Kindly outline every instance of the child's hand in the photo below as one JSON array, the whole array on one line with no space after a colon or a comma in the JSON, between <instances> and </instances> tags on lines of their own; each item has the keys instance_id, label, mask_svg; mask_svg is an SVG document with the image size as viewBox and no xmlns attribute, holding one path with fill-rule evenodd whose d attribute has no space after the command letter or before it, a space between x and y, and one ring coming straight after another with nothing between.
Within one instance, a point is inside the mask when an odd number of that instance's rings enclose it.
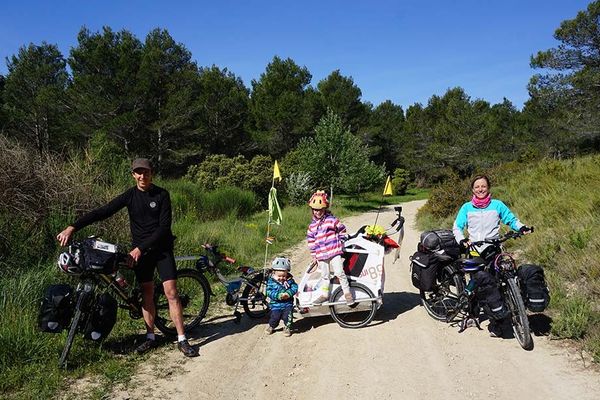
<instances>
[{"instance_id":1,"label":"child's hand","mask_svg":"<svg viewBox=\"0 0 600 400\"><path fill-rule=\"evenodd\" d=\"M284 292L279 295L279 300L286 300L290 297L289 294Z\"/></svg>"}]
</instances>

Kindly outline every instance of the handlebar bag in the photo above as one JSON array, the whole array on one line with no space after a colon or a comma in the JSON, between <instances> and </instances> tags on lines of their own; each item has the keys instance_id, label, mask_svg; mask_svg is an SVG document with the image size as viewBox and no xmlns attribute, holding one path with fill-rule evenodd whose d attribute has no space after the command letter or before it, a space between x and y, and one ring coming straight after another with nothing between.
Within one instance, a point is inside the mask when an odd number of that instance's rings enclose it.
<instances>
[{"instance_id":1,"label":"handlebar bag","mask_svg":"<svg viewBox=\"0 0 600 400\"><path fill-rule=\"evenodd\" d=\"M440 261L454 260L460 257L461 251L460 245L456 241L454 235L451 230L443 229L426 231L421 234L419 246L419 250L421 251L433 253Z\"/></svg>"},{"instance_id":2,"label":"handlebar bag","mask_svg":"<svg viewBox=\"0 0 600 400\"><path fill-rule=\"evenodd\" d=\"M86 239L83 244L83 261L82 266L84 270L89 271L106 274L110 274L113 273L116 267L117 255L117 247L113 244L94 239Z\"/></svg>"},{"instance_id":3,"label":"handlebar bag","mask_svg":"<svg viewBox=\"0 0 600 400\"><path fill-rule=\"evenodd\" d=\"M411 263L411 279L413 286L423 291L430 291L434 288L439 270L441 265L437 257L430 253L417 251L410 257Z\"/></svg>"},{"instance_id":4,"label":"handlebar bag","mask_svg":"<svg viewBox=\"0 0 600 400\"><path fill-rule=\"evenodd\" d=\"M548 306L550 299L549 291L545 281L544 272L542 266L525 264L518 267L517 272L521 285L522 296L526 306L531 312L543 312Z\"/></svg>"},{"instance_id":5,"label":"handlebar bag","mask_svg":"<svg viewBox=\"0 0 600 400\"><path fill-rule=\"evenodd\" d=\"M116 323L118 306L117 301L108 293L100 294L84 330L84 338L98 342L104 340L109 334Z\"/></svg>"},{"instance_id":6,"label":"handlebar bag","mask_svg":"<svg viewBox=\"0 0 600 400\"><path fill-rule=\"evenodd\" d=\"M40 330L44 332L54 333L58 333L67 328L72 318L74 305L73 302L73 289L70 285L60 284L55 285L50 285L46 290L43 298L41 302L38 317L38 325Z\"/></svg>"}]
</instances>

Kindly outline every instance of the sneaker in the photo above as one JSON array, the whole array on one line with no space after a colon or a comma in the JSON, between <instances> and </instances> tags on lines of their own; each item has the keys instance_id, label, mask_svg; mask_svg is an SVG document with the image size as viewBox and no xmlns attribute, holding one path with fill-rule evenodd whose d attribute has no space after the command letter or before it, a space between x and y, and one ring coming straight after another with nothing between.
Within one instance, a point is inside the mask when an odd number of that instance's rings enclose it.
<instances>
[{"instance_id":1,"label":"sneaker","mask_svg":"<svg viewBox=\"0 0 600 400\"><path fill-rule=\"evenodd\" d=\"M345 300L347 305L350 306L355 304L355 301L353 295L350 293L345 293L344 296Z\"/></svg>"},{"instance_id":2,"label":"sneaker","mask_svg":"<svg viewBox=\"0 0 600 400\"><path fill-rule=\"evenodd\" d=\"M140 355L145 353L154 348L158 346L156 340L148 339L142 343L135 349L135 353L140 354Z\"/></svg>"},{"instance_id":3,"label":"sneaker","mask_svg":"<svg viewBox=\"0 0 600 400\"><path fill-rule=\"evenodd\" d=\"M465 322L465 328L474 327L478 326L478 323L476 319L474 318L468 318Z\"/></svg>"},{"instance_id":4,"label":"sneaker","mask_svg":"<svg viewBox=\"0 0 600 400\"><path fill-rule=\"evenodd\" d=\"M265 333L269 335L270 335L274 332L274 328L273 328L270 326L269 326L265 329Z\"/></svg>"},{"instance_id":5,"label":"sneaker","mask_svg":"<svg viewBox=\"0 0 600 400\"><path fill-rule=\"evenodd\" d=\"M316 299L312 301L312 304L315 305L320 305L327 301L328 301L328 297L324 295L321 295Z\"/></svg>"},{"instance_id":6,"label":"sneaker","mask_svg":"<svg viewBox=\"0 0 600 400\"><path fill-rule=\"evenodd\" d=\"M194 357L199 355L197 350L189 344L188 339L181 341L178 342L178 349L187 357Z\"/></svg>"},{"instance_id":7,"label":"sneaker","mask_svg":"<svg viewBox=\"0 0 600 400\"><path fill-rule=\"evenodd\" d=\"M284 336L288 337L292 335L291 329L288 327L284 327L283 332Z\"/></svg>"}]
</instances>

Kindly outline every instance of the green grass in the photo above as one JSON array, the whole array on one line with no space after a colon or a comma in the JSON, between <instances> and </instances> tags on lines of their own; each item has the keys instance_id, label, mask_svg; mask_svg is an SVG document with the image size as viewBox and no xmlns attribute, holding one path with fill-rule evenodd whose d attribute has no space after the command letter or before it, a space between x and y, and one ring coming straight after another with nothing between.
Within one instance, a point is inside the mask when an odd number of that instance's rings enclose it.
<instances>
[{"instance_id":1,"label":"green grass","mask_svg":"<svg viewBox=\"0 0 600 400\"><path fill-rule=\"evenodd\" d=\"M69 360L74 360L74 368L66 371L58 369L57 362L67 334L45 334L37 330L37 314L40 300L47 285L54 283L76 283L68 277L59 273L54 263L55 254L45 254L46 261L20 269L18 274L3 273L0 277L0 398L15 399L54 398L68 387L73 379L91 375L96 383L88 394L72 396L76 398L103 398L115 383L129 382L138 362L147 358L131 354L134 336L143 332L143 320L131 320L124 310L120 310L117 324L102 346L76 338ZM173 231L177 237L176 255L201 253L201 244L209 242L220 246L220 250L246 265L261 267L265 260L265 238L267 227L267 211L250 212L257 207L252 195L233 189L225 189L212 193L204 193L183 181L162 181L158 184L170 189L174 211ZM307 205L283 208L283 225L271 225L270 235L276 239L269 247L269 260L277 254L285 254L286 250L304 239L307 226L311 218ZM368 194L360 197L336 196L332 210L340 218L378 208L382 200L381 194ZM106 240L129 237L125 213L121 213L114 221L96 227ZM383 198L384 206L427 197L425 190L410 190L406 196L394 196ZM211 310L222 309L224 292L216 289L217 297L211 300ZM64 223L64 217L51 224L56 232ZM77 235L82 237L95 232L92 226ZM129 271L126 275L128 281L134 282ZM220 217L207 217L213 211Z\"/></svg>"},{"instance_id":2,"label":"green grass","mask_svg":"<svg viewBox=\"0 0 600 400\"><path fill-rule=\"evenodd\" d=\"M520 219L524 223L535 227L537 231L512 244L514 248L522 249L521 264L526 261L544 266L551 292L551 308L545 312L553 318L551 332L558 337L581 339L581 343L592 355L596 361L600 360L600 262L600 236L597 232L600 225L600 156L588 156L576 159L560 161L547 160L531 165L508 165L489 172L492 176L492 195L504 201ZM452 215L434 217L426 212L419 214L419 226L424 229L435 227L451 227L457 208ZM467 189L469 183L465 180L461 184Z\"/></svg>"}]
</instances>

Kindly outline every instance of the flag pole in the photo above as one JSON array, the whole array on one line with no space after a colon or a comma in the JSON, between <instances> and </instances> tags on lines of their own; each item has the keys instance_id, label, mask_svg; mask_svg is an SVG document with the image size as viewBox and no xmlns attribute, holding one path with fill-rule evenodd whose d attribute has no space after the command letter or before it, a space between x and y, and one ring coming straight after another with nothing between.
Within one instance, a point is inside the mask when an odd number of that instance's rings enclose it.
<instances>
[{"instance_id":1,"label":"flag pole","mask_svg":"<svg viewBox=\"0 0 600 400\"><path fill-rule=\"evenodd\" d=\"M393 193L392 191L391 176L388 175L384 189L381 198L374 225L376 225L378 220L379 215L383 204L383 198L387 195L392 195Z\"/></svg>"},{"instance_id":2,"label":"flag pole","mask_svg":"<svg viewBox=\"0 0 600 400\"><path fill-rule=\"evenodd\" d=\"M277 178L281 182L281 176L277 160L275 161L273 169L272 184L271 188L269 192L269 200L268 198L269 207L267 227L267 232L265 240L265 254L263 267L263 271L266 273L268 262L268 249L273 240L270 236L270 227L272 223L281 224L282 220L281 210L280 210L276 196L276 190L274 187L274 183ZM273 212L277 209L277 220L273 222Z\"/></svg>"},{"instance_id":3,"label":"flag pole","mask_svg":"<svg viewBox=\"0 0 600 400\"><path fill-rule=\"evenodd\" d=\"M377 223L378 219L382 206L384 195L382 195L381 198L378 210L376 214L376 216L374 224L375 226Z\"/></svg>"},{"instance_id":4,"label":"flag pole","mask_svg":"<svg viewBox=\"0 0 600 400\"><path fill-rule=\"evenodd\" d=\"M267 233L266 232L265 247L265 254L263 267L263 271L266 272L267 267L268 255L268 248L270 239L270 235L271 217L271 212L268 212ZM275 176L273 176L271 189L275 188L274 187Z\"/></svg>"}]
</instances>

